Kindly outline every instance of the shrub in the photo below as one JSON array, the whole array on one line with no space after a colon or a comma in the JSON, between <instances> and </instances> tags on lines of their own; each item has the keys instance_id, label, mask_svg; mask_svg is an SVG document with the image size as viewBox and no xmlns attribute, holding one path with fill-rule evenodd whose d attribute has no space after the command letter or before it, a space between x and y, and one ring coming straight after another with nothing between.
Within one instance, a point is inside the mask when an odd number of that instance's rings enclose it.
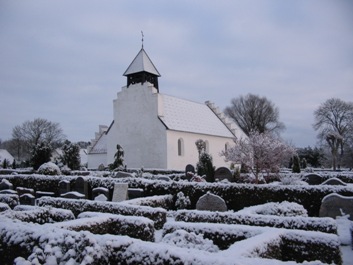
<instances>
[{"instance_id":1,"label":"shrub","mask_svg":"<svg viewBox=\"0 0 353 265\"><path fill-rule=\"evenodd\" d=\"M211 155L205 152L202 152L200 156L199 161L197 164L197 173L200 177L201 176L205 175L208 182L214 182L214 178L215 168L214 168Z\"/></svg>"},{"instance_id":2,"label":"shrub","mask_svg":"<svg viewBox=\"0 0 353 265\"><path fill-rule=\"evenodd\" d=\"M48 162L43 164L38 168L38 173L45 175L60 175L61 173L61 172L58 166L52 162Z\"/></svg>"},{"instance_id":3,"label":"shrub","mask_svg":"<svg viewBox=\"0 0 353 265\"><path fill-rule=\"evenodd\" d=\"M293 158L292 172L295 173L299 173L301 172L300 167L300 163L299 156L295 155Z\"/></svg>"}]
</instances>

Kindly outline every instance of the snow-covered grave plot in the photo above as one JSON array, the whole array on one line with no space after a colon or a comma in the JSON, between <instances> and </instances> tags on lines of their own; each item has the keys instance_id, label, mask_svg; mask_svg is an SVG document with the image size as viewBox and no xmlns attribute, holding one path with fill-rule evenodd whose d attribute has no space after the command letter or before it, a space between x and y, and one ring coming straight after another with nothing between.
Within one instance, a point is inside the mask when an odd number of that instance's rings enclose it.
<instances>
[{"instance_id":1,"label":"snow-covered grave plot","mask_svg":"<svg viewBox=\"0 0 353 265\"><path fill-rule=\"evenodd\" d=\"M162 264L341 264L346 264L345 260L353 260L351 245L351 221L343 217L338 220L309 216L307 209L298 203L282 201L253 206L238 211L214 212L191 210L174 210L179 207L193 207L196 198L209 191L220 192L224 189L226 194L245 189L244 194L258 192L260 196L269 192L274 199L276 192L292 197L290 193L301 194L298 187L287 188L279 187L272 188L267 185L258 186L230 184L186 183L160 181L132 178L118 180L143 190L146 195L159 191L153 196L116 203L103 201L65 199L44 197L37 200L39 206L14 205L6 207L6 200L1 202L0 225L0 264ZM323 196L329 192L351 192L353 187L303 187L304 199L313 191L315 195ZM115 179L104 177L88 177L87 182L93 187L114 187ZM41 189L65 179L73 182L76 177L54 176L39 177L45 185L36 187ZM22 181L18 175L6 178L22 185L29 180ZM186 194L181 196L180 189ZM30 182L35 178L29 177ZM339 249L343 250L342 256Z\"/></svg>"}]
</instances>

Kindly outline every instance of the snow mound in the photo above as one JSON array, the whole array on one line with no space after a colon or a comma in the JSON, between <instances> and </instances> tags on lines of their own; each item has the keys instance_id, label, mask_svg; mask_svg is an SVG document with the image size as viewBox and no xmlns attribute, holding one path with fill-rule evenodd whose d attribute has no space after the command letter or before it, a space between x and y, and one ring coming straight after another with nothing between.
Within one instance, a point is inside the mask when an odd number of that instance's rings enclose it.
<instances>
[{"instance_id":1,"label":"snow mound","mask_svg":"<svg viewBox=\"0 0 353 265\"><path fill-rule=\"evenodd\" d=\"M189 232L180 229L173 232L174 233L167 234L163 237L162 242L167 244L172 245L183 248L192 249L204 250L210 252L218 252L219 248L213 244L213 241L206 239L200 234L198 235L193 232Z\"/></svg>"},{"instance_id":2,"label":"snow mound","mask_svg":"<svg viewBox=\"0 0 353 265\"><path fill-rule=\"evenodd\" d=\"M244 209L237 212L237 213L242 214L253 214L268 215L283 216L288 217L301 216L306 217L308 216L307 211L302 205L292 202L284 201L279 203L277 202L273 202L260 205L253 206L245 208Z\"/></svg>"}]
</instances>

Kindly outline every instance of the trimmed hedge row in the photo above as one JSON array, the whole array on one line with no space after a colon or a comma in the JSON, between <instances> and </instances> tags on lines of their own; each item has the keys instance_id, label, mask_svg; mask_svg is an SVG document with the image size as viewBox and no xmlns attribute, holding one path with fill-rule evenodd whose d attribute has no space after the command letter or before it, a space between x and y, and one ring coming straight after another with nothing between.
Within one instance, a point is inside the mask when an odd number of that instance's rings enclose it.
<instances>
[{"instance_id":1,"label":"trimmed hedge row","mask_svg":"<svg viewBox=\"0 0 353 265\"><path fill-rule=\"evenodd\" d=\"M194 209L199 198L208 192L221 196L226 202L228 209L236 211L250 206L262 204L269 202L280 202L284 201L295 202L302 205L308 211L308 215L313 217L318 216L322 199L327 195L331 193L337 193L344 196L353 196L353 188L346 186L314 185L314 186L270 185L238 184L210 183L182 182L172 182L149 180L138 178L107 178L86 176L85 178L88 184L89 198L91 198L91 189L98 187L103 187L107 188L112 192L115 183L129 183L129 188L143 188L145 196L164 195L173 195L176 199L176 194L181 191L190 198L191 203L190 208ZM59 196L59 182L62 180L69 180L73 188L76 176L54 176L32 175L8 175L4 176L0 175L0 180L4 178L8 179L15 187L25 187L34 189L36 191L49 191L54 192L56 196Z\"/></svg>"},{"instance_id":2,"label":"trimmed hedge row","mask_svg":"<svg viewBox=\"0 0 353 265\"><path fill-rule=\"evenodd\" d=\"M144 206L139 206L129 205L125 203L105 202L97 201L93 201L81 199L80 200L59 198L47 197L42 197L37 200L37 206L51 206L57 208L61 208L71 210L74 214L76 216L83 212L96 212L118 214L122 215L135 216L142 216L151 219L154 223L155 229L161 229L166 221L167 211L161 208L155 208Z\"/></svg>"},{"instance_id":3,"label":"trimmed hedge row","mask_svg":"<svg viewBox=\"0 0 353 265\"><path fill-rule=\"evenodd\" d=\"M208 255L203 251L194 250L191 254L189 250L180 248L170 248L170 246L143 241L124 236L102 235L97 235L87 232L77 232L59 228L55 225L51 224L42 225L18 222L14 223L9 219L0 217L0 264L6 265L19 264L75 264L98 265L118 264L123 265L133 264L146 265L153 265L158 264L173 265L178 264L213 265L224 264L219 258L219 256Z\"/></svg>"},{"instance_id":4,"label":"trimmed hedge row","mask_svg":"<svg viewBox=\"0 0 353 265\"><path fill-rule=\"evenodd\" d=\"M239 214L231 212L219 212L197 211L187 211L181 210L176 213L175 219L176 221L193 222L197 223L202 222L211 223L234 224L257 226L263 227L265 226L269 227L304 230L309 231L316 231L335 234L337 233L337 224L334 219L330 218L302 217L287 217L271 216L252 214Z\"/></svg>"},{"instance_id":5,"label":"trimmed hedge row","mask_svg":"<svg viewBox=\"0 0 353 265\"><path fill-rule=\"evenodd\" d=\"M161 195L159 196L154 196L138 198L125 201L124 202L124 203L132 205L136 205L154 207L160 207L166 209L170 209L174 207L174 197L171 195Z\"/></svg>"},{"instance_id":6,"label":"trimmed hedge row","mask_svg":"<svg viewBox=\"0 0 353 265\"><path fill-rule=\"evenodd\" d=\"M208 192L210 192L223 198L225 201L229 210L237 211L250 206L268 203L269 202L280 202L284 201L295 202L302 205L308 211L308 215L312 217L319 216L319 212L322 200L327 194L336 193L346 196L353 196L353 188L345 186L336 186L324 185L316 186L276 185L233 184L213 183L168 182L167 183L136 180L134 185L139 188L143 188L146 196L170 194L175 195L181 191L190 198L191 204L190 208L194 209L199 198Z\"/></svg>"},{"instance_id":7,"label":"trimmed hedge row","mask_svg":"<svg viewBox=\"0 0 353 265\"><path fill-rule=\"evenodd\" d=\"M146 241L154 241L154 223L150 219L142 217L129 216L129 217L120 215L99 213L90 212L86 212L79 215L79 219L58 223L56 224L58 227L78 232L83 230L88 231L94 234L100 234L125 235L134 238L140 239Z\"/></svg>"},{"instance_id":8,"label":"trimmed hedge row","mask_svg":"<svg viewBox=\"0 0 353 265\"><path fill-rule=\"evenodd\" d=\"M53 223L71 220L75 219L75 218L72 212L68 210L54 208L48 207L30 207L33 209L28 208L25 210L23 210L17 206L14 211L7 211L1 214L4 216L11 219L16 219L25 222L29 222L41 224L49 223Z\"/></svg>"},{"instance_id":9,"label":"trimmed hedge row","mask_svg":"<svg viewBox=\"0 0 353 265\"><path fill-rule=\"evenodd\" d=\"M225 250L224 255L231 255L234 250L240 255L247 255L250 257L259 257L269 259L277 259L283 261L294 261L299 262L320 260L321 262L331 264L342 264L342 261L339 247L341 242L336 235L319 232L312 232L305 231L255 227L240 225L210 224L200 223L171 222L166 224L163 229L163 235L168 234L180 229L197 234L201 234L206 238L212 240L220 249ZM259 247L255 244L248 244L247 240L258 242Z\"/></svg>"}]
</instances>

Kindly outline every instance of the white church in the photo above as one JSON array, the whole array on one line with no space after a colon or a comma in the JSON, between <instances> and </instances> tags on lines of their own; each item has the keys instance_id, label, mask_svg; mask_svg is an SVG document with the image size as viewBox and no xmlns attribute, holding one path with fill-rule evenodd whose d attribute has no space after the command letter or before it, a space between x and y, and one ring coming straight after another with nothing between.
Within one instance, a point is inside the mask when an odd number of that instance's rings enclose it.
<instances>
[{"instance_id":1,"label":"white church","mask_svg":"<svg viewBox=\"0 0 353 265\"><path fill-rule=\"evenodd\" d=\"M197 165L198 153L195 143L199 138L206 142L206 151L213 156L213 163L215 167L230 166L219 153L234 144L233 138L246 137L242 130L210 102L199 103L163 94L159 92L158 78L161 76L142 46L138 53L123 75L127 77L127 85L123 87L113 102L113 122L108 126L99 125L99 130L95 135L88 150L87 162L90 169L98 168L102 163L105 167L113 162L117 144L121 145L124 150L124 163L129 168L146 168L184 170L187 164Z\"/></svg>"}]
</instances>

